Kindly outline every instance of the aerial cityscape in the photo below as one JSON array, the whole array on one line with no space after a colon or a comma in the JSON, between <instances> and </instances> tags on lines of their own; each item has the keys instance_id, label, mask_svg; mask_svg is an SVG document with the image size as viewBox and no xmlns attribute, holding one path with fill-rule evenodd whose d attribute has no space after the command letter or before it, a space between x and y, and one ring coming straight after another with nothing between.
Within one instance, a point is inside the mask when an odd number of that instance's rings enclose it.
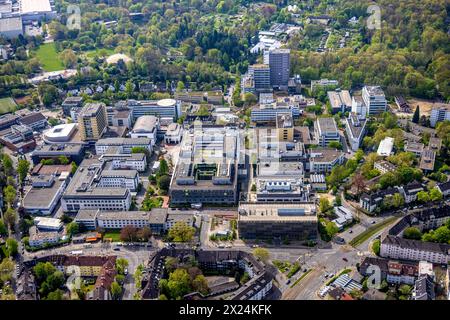
<instances>
[{"instance_id":1,"label":"aerial cityscape","mask_svg":"<svg viewBox=\"0 0 450 320\"><path fill-rule=\"evenodd\" d=\"M450 300L450 6L446 0L395 1L383 0L235 0L0 0L0 300L184 300L193 305L208 300L234 301L315 300ZM188 306L178 314L188 314Z\"/></svg>"}]
</instances>

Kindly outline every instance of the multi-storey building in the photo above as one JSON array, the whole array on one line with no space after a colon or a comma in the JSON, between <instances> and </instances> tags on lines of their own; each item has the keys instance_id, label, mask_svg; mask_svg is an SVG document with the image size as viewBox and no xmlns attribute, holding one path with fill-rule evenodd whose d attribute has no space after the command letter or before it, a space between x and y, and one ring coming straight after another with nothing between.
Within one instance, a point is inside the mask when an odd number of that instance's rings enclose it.
<instances>
[{"instance_id":1,"label":"multi-storey building","mask_svg":"<svg viewBox=\"0 0 450 320\"><path fill-rule=\"evenodd\" d=\"M147 138L107 138L105 139L101 139L96 142L95 146L96 154L101 155L107 152L108 148L112 147L116 147L120 150L117 151L122 154L130 154L133 148L137 147L141 147L147 149L151 154L152 148L152 143L151 139Z\"/></svg>"},{"instance_id":2,"label":"multi-storey building","mask_svg":"<svg viewBox=\"0 0 450 320\"><path fill-rule=\"evenodd\" d=\"M239 207L238 228L240 237L244 239L282 239L286 238L298 240L315 240L317 236L317 218L315 205L311 203L296 204L290 203L276 203L272 204L262 203L241 203Z\"/></svg>"},{"instance_id":3,"label":"multi-storey building","mask_svg":"<svg viewBox=\"0 0 450 320\"><path fill-rule=\"evenodd\" d=\"M254 64L256 65L251 65L248 70L249 76L253 77L254 89L256 92L265 91L269 90L271 87L271 71L268 65L264 64Z\"/></svg>"},{"instance_id":4,"label":"multi-storey building","mask_svg":"<svg viewBox=\"0 0 450 320\"><path fill-rule=\"evenodd\" d=\"M448 105L443 105L439 107L434 108L431 110L430 119L430 123L431 127L436 127L437 123L440 122L447 120L450 120L450 104L446 104Z\"/></svg>"},{"instance_id":5,"label":"multi-storey building","mask_svg":"<svg viewBox=\"0 0 450 320\"><path fill-rule=\"evenodd\" d=\"M362 119L355 113L351 112L346 120L346 131L350 146L352 151L357 151L361 145L366 129L366 119Z\"/></svg>"},{"instance_id":6,"label":"multi-storey building","mask_svg":"<svg viewBox=\"0 0 450 320\"><path fill-rule=\"evenodd\" d=\"M82 162L67 188L62 198L61 205L64 211L75 212L81 209L96 209L116 211L124 210L128 210L131 204L131 192L129 187L134 186L138 178L136 170L132 177L116 176L106 176L102 182L102 174L106 163L101 162L96 159L87 159Z\"/></svg>"},{"instance_id":7,"label":"multi-storey building","mask_svg":"<svg viewBox=\"0 0 450 320\"><path fill-rule=\"evenodd\" d=\"M423 260L434 263L444 264L448 263L450 256L450 245L438 243L426 242L419 240L411 240L391 235L387 235L381 243L380 254L382 257L394 259L401 259L417 261Z\"/></svg>"},{"instance_id":8,"label":"multi-storey building","mask_svg":"<svg viewBox=\"0 0 450 320\"><path fill-rule=\"evenodd\" d=\"M172 118L175 122L181 115L181 101L172 99L164 99L160 100L143 100L139 101L135 100L129 100L120 104L126 106L132 110L132 116L134 120L135 120L142 116L147 115L152 115L156 116L160 118Z\"/></svg>"},{"instance_id":9,"label":"multi-storey building","mask_svg":"<svg viewBox=\"0 0 450 320\"><path fill-rule=\"evenodd\" d=\"M344 153L336 149L326 148L318 148L314 149L309 149L309 162L307 162L307 168L313 173L322 173L331 172L334 166L342 164L344 160Z\"/></svg>"},{"instance_id":10,"label":"multi-storey building","mask_svg":"<svg viewBox=\"0 0 450 320\"><path fill-rule=\"evenodd\" d=\"M298 106L292 105L278 105L275 103L269 104L260 105L256 107L252 108L250 117L252 122L259 124L262 123L275 123L277 116L285 114L289 115L293 118L298 118L300 115L300 110Z\"/></svg>"},{"instance_id":11,"label":"multi-storey building","mask_svg":"<svg viewBox=\"0 0 450 320\"><path fill-rule=\"evenodd\" d=\"M270 86L275 87L282 89L287 89L290 73L290 49L275 49L268 52L270 72Z\"/></svg>"},{"instance_id":12,"label":"multi-storey building","mask_svg":"<svg viewBox=\"0 0 450 320\"><path fill-rule=\"evenodd\" d=\"M177 205L199 203L236 204L238 193L238 165L240 160L243 163L241 151L243 142L238 129L219 127L195 127L190 131L185 133L180 154L171 183L170 188L171 203Z\"/></svg>"},{"instance_id":13,"label":"multi-storey building","mask_svg":"<svg viewBox=\"0 0 450 320\"><path fill-rule=\"evenodd\" d=\"M380 86L364 86L362 90L362 98L367 108L367 115L374 115L384 113L387 109L387 101L384 93Z\"/></svg>"},{"instance_id":14,"label":"multi-storey building","mask_svg":"<svg viewBox=\"0 0 450 320\"><path fill-rule=\"evenodd\" d=\"M335 141L336 142L340 142L340 135L334 118L317 118L314 124L314 129L316 138L320 146L325 147L331 142Z\"/></svg>"},{"instance_id":15,"label":"multi-storey building","mask_svg":"<svg viewBox=\"0 0 450 320\"><path fill-rule=\"evenodd\" d=\"M105 104L101 103L87 103L80 112L78 119L80 136L83 141L96 140L100 139L103 134L107 129L108 124L106 112L106 108Z\"/></svg>"},{"instance_id":16,"label":"multi-storey building","mask_svg":"<svg viewBox=\"0 0 450 320\"><path fill-rule=\"evenodd\" d=\"M350 110L352 106L352 99L348 90L338 90L334 91L328 91L327 95L330 102L332 113L336 113L341 112L343 113Z\"/></svg>"},{"instance_id":17,"label":"multi-storey building","mask_svg":"<svg viewBox=\"0 0 450 320\"><path fill-rule=\"evenodd\" d=\"M105 162L109 162L113 170L119 170L117 169L128 170L136 170L139 172L145 171L147 166L146 155L142 153L122 154L107 151L116 148L112 147L102 154L99 158L100 161Z\"/></svg>"}]
</instances>

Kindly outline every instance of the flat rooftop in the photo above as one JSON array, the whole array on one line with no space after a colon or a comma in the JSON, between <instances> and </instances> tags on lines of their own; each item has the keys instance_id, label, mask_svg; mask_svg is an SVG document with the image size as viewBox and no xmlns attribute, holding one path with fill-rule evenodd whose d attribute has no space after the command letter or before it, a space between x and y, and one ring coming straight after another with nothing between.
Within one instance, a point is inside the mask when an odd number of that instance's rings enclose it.
<instances>
[{"instance_id":1,"label":"flat rooftop","mask_svg":"<svg viewBox=\"0 0 450 320\"><path fill-rule=\"evenodd\" d=\"M41 208L42 210L49 208L52 202L56 198L57 193L61 186L65 181L62 181L56 178L51 187L32 187L25 196L23 200L23 206L27 209L37 209Z\"/></svg>"},{"instance_id":2,"label":"flat rooftop","mask_svg":"<svg viewBox=\"0 0 450 320\"><path fill-rule=\"evenodd\" d=\"M321 133L337 133L338 131L338 129L335 121L334 118L330 117L326 117L328 118L318 118L317 120L317 124L319 129Z\"/></svg>"},{"instance_id":3,"label":"flat rooftop","mask_svg":"<svg viewBox=\"0 0 450 320\"><path fill-rule=\"evenodd\" d=\"M274 204L262 203L241 203L239 206L239 221L259 221L263 222L265 221L286 222L317 221L316 209L316 205L312 203L293 204L281 203Z\"/></svg>"},{"instance_id":4,"label":"flat rooftop","mask_svg":"<svg viewBox=\"0 0 450 320\"><path fill-rule=\"evenodd\" d=\"M343 155L343 152L339 150L330 148L316 148L314 149L309 149L309 153L311 154L311 161L316 162L326 162L324 163L332 162L338 158L339 157Z\"/></svg>"},{"instance_id":5,"label":"flat rooftop","mask_svg":"<svg viewBox=\"0 0 450 320\"><path fill-rule=\"evenodd\" d=\"M23 13L44 12L51 12L52 10L49 0L19 0L20 8L20 12Z\"/></svg>"}]
</instances>

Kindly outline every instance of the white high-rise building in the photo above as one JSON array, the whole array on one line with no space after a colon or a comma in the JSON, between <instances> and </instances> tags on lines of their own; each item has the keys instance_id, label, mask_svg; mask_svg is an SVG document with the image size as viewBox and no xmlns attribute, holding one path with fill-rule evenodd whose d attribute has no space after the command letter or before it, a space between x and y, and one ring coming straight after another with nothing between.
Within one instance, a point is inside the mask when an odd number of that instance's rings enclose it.
<instances>
[{"instance_id":1,"label":"white high-rise building","mask_svg":"<svg viewBox=\"0 0 450 320\"><path fill-rule=\"evenodd\" d=\"M362 90L362 98L366 106L367 110L367 115L374 115L382 113L387 110L387 101L384 93L380 86L365 86Z\"/></svg>"},{"instance_id":2,"label":"white high-rise building","mask_svg":"<svg viewBox=\"0 0 450 320\"><path fill-rule=\"evenodd\" d=\"M435 108L432 109L430 117L430 124L432 127L436 127L437 123L442 121L449 120L450 122L450 104L446 104L448 105L443 105L439 107Z\"/></svg>"}]
</instances>

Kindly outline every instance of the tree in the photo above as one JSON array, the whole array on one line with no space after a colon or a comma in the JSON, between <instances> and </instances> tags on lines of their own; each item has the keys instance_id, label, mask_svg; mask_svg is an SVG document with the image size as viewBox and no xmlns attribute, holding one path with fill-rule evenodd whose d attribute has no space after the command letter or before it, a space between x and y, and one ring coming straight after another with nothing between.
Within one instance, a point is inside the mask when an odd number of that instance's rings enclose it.
<instances>
[{"instance_id":1,"label":"tree","mask_svg":"<svg viewBox=\"0 0 450 320\"><path fill-rule=\"evenodd\" d=\"M194 290L199 292L204 295L208 294L209 292L208 282L207 282L206 278L202 275L197 275L193 281L192 282L192 286Z\"/></svg>"},{"instance_id":2,"label":"tree","mask_svg":"<svg viewBox=\"0 0 450 320\"><path fill-rule=\"evenodd\" d=\"M30 163L25 159L20 159L18 162L17 168L17 172L19 176L19 183L21 183L22 184L25 179L26 178L30 167Z\"/></svg>"},{"instance_id":3,"label":"tree","mask_svg":"<svg viewBox=\"0 0 450 320\"><path fill-rule=\"evenodd\" d=\"M4 153L2 156L2 164L6 174L7 175L9 176L12 175L13 171L13 164L12 160L8 154Z\"/></svg>"},{"instance_id":4,"label":"tree","mask_svg":"<svg viewBox=\"0 0 450 320\"><path fill-rule=\"evenodd\" d=\"M400 193L395 193L392 198L392 204L395 208L399 208L399 207L403 206L404 202L404 198L402 197Z\"/></svg>"},{"instance_id":5,"label":"tree","mask_svg":"<svg viewBox=\"0 0 450 320\"><path fill-rule=\"evenodd\" d=\"M412 122L417 124L419 123L420 115L420 110L419 105L418 105L415 110L414 114L413 115Z\"/></svg>"},{"instance_id":6,"label":"tree","mask_svg":"<svg viewBox=\"0 0 450 320\"><path fill-rule=\"evenodd\" d=\"M267 262L269 259L270 255L268 250L264 248L255 248L253 251L253 255L260 260L264 262Z\"/></svg>"},{"instance_id":7,"label":"tree","mask_svg":"<svg viewBox=\"0 0 450 320\"><path fill-rule=\"evenodd\" d=\"M183 297L187 293L191 292L190 277L186 270L180 268L177 269L169 275L169 278L167 283L167 287L171 297L175 299L179 299Z\"/></svg>"},{"instance_id":8,"label":"tree","mask_svg":"<svg viewBox=\"0 0 450 320\"><path fill-rule=\"evenodd\" d=\"M65 49L60 55L60 57L63 63L66 68L73 68L76 66L77 62L77 57L72 49Z\"/></svg>"},{"instance_id":9,"label":"tree","mask_svg":"<svg viewBox=\"0 0 450 320\"><path fill-rule=\"evenodd\" d=\"M9 185L3 189L5 201L7 202L8 206L11 206L16 198L17 197L17 193L15 188L13 186Z\"/></svg>"},{"instance_id":10,"label":"tree","mask_svg":"<svg viewBox=\"0 0 450 320\"><path fill-rule=\"evenodd\" d=\"M358 149L354 156L356 161L359 163L364 157L364 154L363 150L359 149Z\"/></svg>"},{"instance_id":11,"label":"tree","mask_svg":"<svg viewBox=\"0 0 450 320\"><path fill-rule=\"evenodd\" d=\"M111 285L111 294L114 300L117 300L120 296L122 293L122 288L115 280Z\"/></svg>"},{"instance_id":12,"label":"tree","mask_svg":"<svg viewBox=\"0 0 450 320\"><path fill-rule=\"evenodd\" d=\"M333 236L339 232L339 230L335 223L331 221L328 221L326 224L325 228L326 232L329 237L329 238L333 238Z\"/></svg>"},{"instance_id":13,"label":"tree","mask_svg":"<svg viewBox=\"0 0 450 320\"><path fill-rule=\"evenodd\" d=\"M419 191L417 194L417 199L420 203L421 202L425 203L430 201L430 197L428 193L429 192L423 191Z\"/></svg>"},{"instance_id":14,"label":"tree","mask_svg":"<svg viewBox=\"0 0 450 320\"><path fill-rule=\"evenodd\" d=\"M412 291L412 287L408 285L404 284L405 285L401 285L398 290L400 294L407 296L410 295L411 291Z\"/></svg>"},{"instance_id":15,"label":"tree","mask_svg":"<svg viewBox=\"0 0 450 320\"><path fill-rule=\"evenodd\" d=\"M381 254L380 253L381 240L377 239L373 241L372 247L372 251L377 255Z\"/></svg>"},{"instance_id":16,"label":"tree","mask_svg":"<svg viewBox=\"0 0 450 320\"><path fill-rule=\"evenodd\" d=\"M165 159L161 159L160 162L160 164L157 176L163 176L168 174L169 170L169 168L166 160Z\"/></svg>"},{"instance_id":17,"label":"tree","mask_svg":"<svg viewBox=\"0 0 450 320\"><path fill-rule=\"evenodd\" d=\"M363 176L362 175L358 173L359 174L355 174L355 175L352 179L352 185L356 187L356 193L359 195L366 186L365 180Z\"/></svg>"},{"instance_id":18,"label":"tree","mask_svg":"<svg viewBox=\"0 0 450 320\"><path fill-rule=\"evenodd\" d=\"M78 167L75 162L72 161L71 166L71 173L73 176L76 172Z\"/></svg>"},{"instance_id":19,"label":"tree","mask_svg":"<svg viewBox=\"0 0 450 320\"><path fill-rule=\"evenodd\" d=\"M17 215L15 210L10 207L9 206L4 214L4 221L8 226L8 227L11 231L14 227L15 223L17 219Z\"/></svg>"},{"instance_id":20,"label":"tree","mask_svg":"<svg viewBox=\"0 0 450 320\"><path fill-rule=\"evenodd\" d=\"M433 187L429 192L429 194L431 201L439 201L443 199L443 195L437 187Z\"/></svg>"},{"instance_id":21,"label":"tree","mask_svg":"<svg viewBox=\"0 0 450 320\"><path fill-rule=\"evenodd\" d=\"M74 222L70 222L66 227L66 230L69 235L73 236L73 235L78 233L79 231L79 227L78 223Z\"/></svg>"},{"instance_id":22,"label":"tree","mask_svg":"<svg viewBox=\"0 0 450 320\"><path fill-rule=\"evenodd\" d=\"M123 227L120 232L120 239L123 241L132 242L137 240L137 234L138 228L137 228L133 226L129 225L124 227Z\"/></svg>"},{"instance_id":23,"label":"tree","mask_svg":"<svg viewBox=\"0 0 450 320\"><path fill-rule=\"evenodd\" d=\"M12 238L8 238L6 241L6 250L8 257L10 257L15 256L18 252L18 242L14 239Z\"/></svg>"},{"instance_id":24,"label":"tree","mask_svg":"<svg viewBox=\"0 0 450 320\"><path fill-rule=\"evenodd\" d=\"M171 178L167 175L164 175L157 179L158 188L163 191L166 192L169 190Z\"/></svg>"},{"instance_id":25,"label":"tree","mask_svg":"<svg viewBox=\"0 0 450 320\"><path fill-rule=\"evenodd\" d=\"M422 233L418 228L414 227L409 227L404 230L403 237L409 239L420 240L422 237Z\"/></svg>"},{"instance_id":26,"label":"tree","mask_svg":"<svg viewBox=\"0 0 450 320\"><path fill-rule=\"evenodd\" d=\"M321 197L319 203L319 208L321 213L324 213L328 211L331 207L329 200L325 197Z\"/></svg>"},{"instance_id":27,"label":"tree","mask_svg":"<svg viewBox=\"0 0 450 320\"><path fill-rule=\"evenodd\" d=\"M328 146L330 148L339 149L337 150L342 150L343 147L341 143L336 141L333 141L329 143Z\"/></svg>"},{"instance_id":28,"label":"tree","mask_svg":"<svg viewBox=\"0 0 450 320\"><path fill-rule=\"evenodd\" d=\"M171 240L175 242L186 242L191 241L194 236L195 232L195 228L190 226L186 223L181 221L175 223L173 227L169 229L169 231L168 235Z\"/></svg>"},{"instance_id":29,"label":"tree","mask_svg":"<svg viewBox=\"0 0 450 320\"><path fill-rule=\"evenodd\" d=\"M165 261L165 265L164 265L167 271L167 272L171 273L172 272L177 268L178 264L178 259L174 257L166 257Z\"/></svg>"},{"instance_id":30,"label":"tree","mask_svg":"<svg viewBox=\"0 0 450 320\"><path fill-rule=\"evenodd\" d=\"M140 240L144 241L148 241L150 238L152 234L152 232L150 228L148 227L144 227L140 229L139 229L137 233L137 236Z\"/></svg>"},{"instance_id":31,"label":"tree","mask_svg":"<svg viewBox=\"0 0 450 320\"><path fill-rule=\"evenodd\" d=\"M433 238L434 242L443 243L450 243L450 228L449 230L446 226L442 226L435 230L434 229Z\"/></svg>"},{"instance_id":32,"label":"tree","mask_svg":"<svg viewBox=\"0 0 450 320\"><path fill-rule=\"evenodd\" d=\"M0 235L7 235L8 233L8 231L4 221L2 220L4 219L0 219Z\"/></svg>"},{"instance_id":33,"label":"tree","mask_svg":"<svg viewBox=\"0 0 450 320\"><path fill-rule=\"evenodd\" d=\"M125 258L118 258L116 261L116 266L115 266L118 273L119 274L123 274L125 273L125 269L128 267L129 263Z\"/></svg>"},{"instance_id":34,"label":"tree","mask_svg":"<svg viewBox=\"0 0 450 320\"><path fill-rule=\"evenodd\" d=\"M56 267L54 267L52 263L48 262L44 263L43 262L39 262L33 269L33 271L36 277L36 280L40 283L44 281L50 275L57 271Z\"/></svg>"},{"instance_id":35,"label":"tree","mask_svg":"<svg viewBox=\"0 0 450 320\"><path fill-rule=\"evenodd\" d=\"M58 159L59 164L64 165L65 165L69 164L70 160L65 156L59 156Z\"/></svg>"},{"instance_id":36,"label":"tree","mask_svg":"<svg viewBox=\"0 0 450 320\"><path fill-rule=\"evenodd\" d=\"M4 283L8 281L12 278L12 274L14 270L15 265L11 258L4 258L0 263L0 282Z\"/></svg>"},{"instance_id":37,"label":"tree","mask_svg":"<svg viewBox=\"0 0 450 320\"><path fill-rule=\"evenodd\" d=\"M47 296L46 300L63 300L63 291L61 289L57 289L57 290L50 292Z\"/></svg>"},{"instance_id":38,"label":"tree","mask_svg":"<svg viewBox=\"0 0 450 320\"><path fill-rule=\"evenodd\" d=\"M183 81L178 81L176 90L179 92L184 90L185 89L185 85Z\"/></svg>"}]
</instances>

